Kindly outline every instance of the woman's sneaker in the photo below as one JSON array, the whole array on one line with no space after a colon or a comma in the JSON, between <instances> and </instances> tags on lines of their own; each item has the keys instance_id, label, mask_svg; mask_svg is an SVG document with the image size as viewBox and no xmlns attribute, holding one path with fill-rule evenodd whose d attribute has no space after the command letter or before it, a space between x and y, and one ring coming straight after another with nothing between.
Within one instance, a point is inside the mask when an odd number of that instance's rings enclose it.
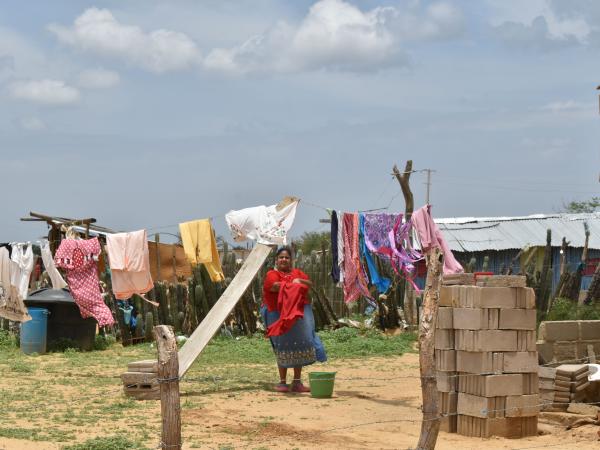
<instances>
[{"instance_id":1,"label":"woman's sneaker","mask_svg":"<svg viewBox=\"0 0 600 450\"><path fill-rule=\"evenodd\" d=\"M289 387L286 383L280 383L275 386L275 391L278 392L285 393L290 392L290 388Z\"/></svg>"},{"instance_id":2,"label":"woman's sneaker","mask_svg":"<svg viewBox=\"0 0 600 450\"><path fill-rule=\"evenodd\" d=\"M302 382L300 381L294 381L292 384L291 391L294 392L299 393L303 393L310 392L310 388L304 386Z\"/></svg>"}]
</instances>

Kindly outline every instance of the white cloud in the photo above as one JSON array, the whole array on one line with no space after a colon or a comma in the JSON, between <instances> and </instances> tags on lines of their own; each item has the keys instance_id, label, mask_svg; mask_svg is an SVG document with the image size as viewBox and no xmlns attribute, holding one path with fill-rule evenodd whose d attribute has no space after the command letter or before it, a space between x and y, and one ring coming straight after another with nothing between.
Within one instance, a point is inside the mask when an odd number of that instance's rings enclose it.
<instances>
[{"instance_id":1,"label":"white cloud","mask_svg":"<svg viewBox=\"0 0 600 450\"><path fill-rule=\"evenodd\" d=\"M235 74L259 71L277 71L281 72L322 69L352 70L356 71L375 70L394 65L407 65L407 56L401 45L403 41L442 39L453 37L461 33L464 25L462 13L449 4L442 2L435 3L422 10L418 4L402 9L394 7L378 7L365 12L342 0L320 0L311 7L306 17L296 27L282 21L262 35L255 36L235 47L213 49L204 60L204 67L210 70L217 70Z\"/></svg>"},{"instance_id":2,"label":"white cloud","mask_svg":"<svg viewBox=\"0 0 600 450\"><path fill-rule=\"evenodd\" d=\"M147 33L137 26L121 24L108 9L89 8L75 20L72 26L65 26L54 24L49 25L48 29L63 43L79 49L108 57L116 57L132 64L157 73L187 69L199 63L201 59L200 52L195 43L186 34L170 30L158 29Z\"/></svg>"},{"instance_id":3,"label":"white cloud","mask_svg":"<svg viewBox=\"0 0 600 450\"><path fill-rule=\"evenodd\" d=\"M577 102L573 100L568 100L564 101L558 101L549 103L540 108L544 111L549 111L555 113L567 112L574 111L581 111L586 110L595 112L595 104L589 103L589 104Z\"/></svg>"},{"instance_id":4,"label":"white cloud","mask_svg":"<svg viewBox=\"0 0 600 450\"><path fill-rule=\"evenodd\" d=\"M120 75L116 72L103 69L90 69L82 71L79 75L78 83L80 87L91 89L100 89L109 88L117 85L120 81Z\"/></svg>"},{"instance_id":5,"label":"white cloud","mask_svg":"<svg viewBox=\"0 0 600 450\"><path fill-rule=\"evenodd\" d=\"M41 131L46 129L46 124L42 120L37 117L25 117L18 120L19 124L24 130L33 131Z\"/></svg>"},{"instance_id":6,"label":"white cloud","mask_svg":"<svg viewBox=\"0 0 600 450\"><path fill-rule=\"evenodd\" d=\"M8 86L9 92L13 98L20 99L42 104L53 105L63 105L75 103L80 100L80 93L76 88L66 85L64 81L56 80L44 79L42 80L34 80L13 82Z\"/></svg>"},{"instance_id":7,"label":"white cloud","mask_svg":"<svg viewBox=\"0 0 600 450\"><path fill-rule=\"evenodd\" d=\"M568 2L551 0L533 0L526 2L518 0L488 0L494 12L492 23L498 36L507 43L513 45L525 48L540 50L552 50L574 45L588 45L591 37L598 31L598 20L600 9L591 2L585 1Z\"/></svg>"}]
</instances>

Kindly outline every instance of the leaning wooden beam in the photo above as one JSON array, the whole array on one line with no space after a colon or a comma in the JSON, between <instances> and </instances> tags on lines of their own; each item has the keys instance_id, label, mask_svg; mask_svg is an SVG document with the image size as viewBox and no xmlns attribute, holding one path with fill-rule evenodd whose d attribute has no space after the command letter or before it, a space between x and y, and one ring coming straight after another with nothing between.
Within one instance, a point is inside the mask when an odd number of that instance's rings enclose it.
<instances>
[{"instance_id":1,"label":"leaning wooden beam","mask_svg":"<svg viewBox=\"0 0 600 450\"><path fill-rule=\"evenodd\" d=\"M219 329L225 320L249 286L271 251L271 247L263 244L256 244L252 251L234 278L219 299L199 325L181 349L179 353L179 377L183 376Z\"/></svg>"},{"instance_id":2,"label":"leaning wooden beam","mask_svg":"<svg viewBox=\"0 0 600 450\"><path fill-rule=\"evenodd\" d=\"M439 304L439 297L441 284L443 264L443 256L439 248L435 248L426 253L427 273L423 304L423 310L419 328L419 352L422 398L422 411L423 417L420 436L417 450L434 450L440 427L440 420L438 404L438 395L435 368L434 348L436 323Z\"/></svg>"}]
</instances>

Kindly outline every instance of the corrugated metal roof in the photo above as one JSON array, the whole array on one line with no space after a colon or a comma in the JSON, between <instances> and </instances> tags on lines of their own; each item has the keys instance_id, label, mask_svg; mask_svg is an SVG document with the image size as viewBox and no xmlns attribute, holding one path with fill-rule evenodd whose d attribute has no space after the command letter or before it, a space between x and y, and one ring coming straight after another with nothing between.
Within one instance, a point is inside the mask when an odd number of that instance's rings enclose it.
<instances>
[{"instance_id":1,"label":"corrugated metal roof","mask_svg":"<svg viewBox=\"0 0 600 450\"><path fill-rule=\"evenodd\" d=\"M583 247L585 238L584 229L584 221L588 225L590 232L589 249L600 249L600 213L588 213L586 214L561 214L545 215L539 214L528 216L513 217L447 218L435 219L452 251L465 252L472 252L490 250L498 250L519 249L529 246L546 246L546 229L552 229L552 246L560 246L564 236L570 243L570 247Z\"/></svg>"}]
</instances>

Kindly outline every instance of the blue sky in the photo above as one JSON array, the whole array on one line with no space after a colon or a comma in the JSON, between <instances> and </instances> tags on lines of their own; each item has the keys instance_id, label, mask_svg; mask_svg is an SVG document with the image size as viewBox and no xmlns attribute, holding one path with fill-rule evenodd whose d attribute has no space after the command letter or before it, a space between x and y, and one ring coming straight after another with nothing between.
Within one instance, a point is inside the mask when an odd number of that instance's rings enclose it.
<instances>
[{"instance_id":1,"label":"blue sky","mask_svg":"<svg viewBox=\"0 0 600 450\"><path fill-rule=\"evenodd\" d=\"M314 204L348 211L384 207L397 211L405 208L396 182L390 177L392 166L413 158L415 169L433 168L432 209L436 217L510 215L557 212L564 202L599 195L600 135L596 85L600 83L600 3L588 0L391 1L274 1L132 1L95 2L2 2L0 10L0 186L6 195L0 220L1 240L30 240L44 233L43 226L19 221L29 210L72 217L93 216L103 225L122 230L145 228L173 233L179 221L212 216L218 233L227 233L221 215L231 209L273 203L288 193L304 199L292 234L323 228L317 221L326 214ZM424 203L425 175L417 172L411 180L417 204Z\"/></svg>"}]
</instances>

